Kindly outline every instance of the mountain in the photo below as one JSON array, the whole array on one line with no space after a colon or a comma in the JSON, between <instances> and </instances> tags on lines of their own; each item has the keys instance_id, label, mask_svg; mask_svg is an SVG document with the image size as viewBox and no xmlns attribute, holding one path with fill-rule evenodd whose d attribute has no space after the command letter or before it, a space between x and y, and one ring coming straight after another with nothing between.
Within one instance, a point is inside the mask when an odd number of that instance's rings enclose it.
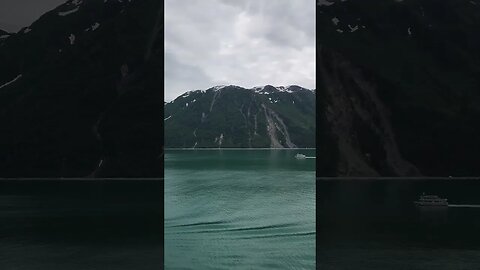
<instances>
[{"instance_id":1,"label":"mountain","mask_svg":"<svg viewBox=\"0 0 480 270\"><path fill-rule=\"evenodd\" d=\"M10 33L16 32L16 28L17 29L21 28L17 25L12 24L1 21L0 22L0 30Z\"/></svg>"},{"instance_id":2,"label":"mountain","mask_svg":"<svg viewBox=\"0 0 480 270\"><path fill-rule=\"evenodd\" d=\"M163 129L162 124L162 93L163 55L162 28L163 5L161 0L132 0L128 1L106 0L71 0L44 15L31 25L6 39L0 46L0 177L157 177L163 175L162 154Z\"/></svg>"},{"instance_id":3,"label":"mountain","mask_svg":"<svg viewBox=\"0 0 480 270\"><path fill-rule=\"evenodd\" d=\"M335 1L319 0L317 4L317 91L318 149L320 156L317 160L318 175L327 176L471 176L480 175L480 137L480 124L480 50L480 1L390 0ZM321 142L325 142L322 150Z\"/></svg>"},{"instance_id":4,"label":"mountain","mask_svg":"<svg viewBox=\"0 0 480 270\"><path fill-rule=\"evenodd\" d=\"M10 37L11 34L1 29L0 30L0 47L2 43L3 44L4 41L9 37Z\"/></svg>"},{"instance_id":5,"label":"mountain","mask_svg":"<svg viewBox=\"0 0 480 270\"><path fill-rule=\"evenodd\" d=\"M178 148L296 148L315 147L315 92L298 86L274 87L270 85L248 89L237 86L219 86L204 90L190 91L180 96L173 101L165 104L164 110L165 140L165 147Z\"/></svg>"}]
</instances>

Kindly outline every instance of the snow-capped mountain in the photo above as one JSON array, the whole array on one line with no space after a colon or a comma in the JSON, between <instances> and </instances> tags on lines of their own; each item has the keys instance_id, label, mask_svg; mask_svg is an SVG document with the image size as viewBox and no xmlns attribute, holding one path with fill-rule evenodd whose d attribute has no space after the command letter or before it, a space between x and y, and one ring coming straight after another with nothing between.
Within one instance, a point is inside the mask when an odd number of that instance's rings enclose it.
<instances>
[{"instance_id":1,"label":"snow-capped mountain","mask_svg":"<svg viewBox=\"0 0 480 270\"><path fill-rule=\"evenodd\" d=\"M179 148L232 148L236 147L245 148L298 148L315 147L315 92L298 86L276 87L270 85L248 89L237 86L232 85L228 86L218 86L205 90L189 91L165 105L165 146Z\"/></svg>"},{"instance_id":2,"label":"snow-capped mountain","mask_svg":"<svg viewBox=\"0 0 480 270\"><path fill-rule=\"evenodd\" d=\"M62 177L103 176L107 177L162 176L161 148L163 139L162 120L162 84L161 79L163 60L161 23L163 13L162 2L154 0L109 1L89 0L71 0L44 15L31 25L10 36L0 44L0 152L0 177Z\"/></svg>"},{"instance_id":3,"label":"snow-capped mountain","mask_svg":"<svg viewBox=\"0 0 480 270\"><path fill-rule=\"evenodd\" d=\"M221 86L201 91L192 91L161 107L163 66L161 1L151 0L73 0L47 13L31 25L14 34L0 34L0 176L45 176L161 176L161 146L163 137L162 122L166 128L166 147L318 147L317 170L323 176L370 176L441 175L466 176L479 175L480 91L480 4L478 0L441 1L435 0L361 0L317 0L317 90L296 90L292 87L259 87L248 89L232 86ZM316 124L317 139L310 139ZM316 118L309 115L316 109Z\"/></svg>"}]
</instances>

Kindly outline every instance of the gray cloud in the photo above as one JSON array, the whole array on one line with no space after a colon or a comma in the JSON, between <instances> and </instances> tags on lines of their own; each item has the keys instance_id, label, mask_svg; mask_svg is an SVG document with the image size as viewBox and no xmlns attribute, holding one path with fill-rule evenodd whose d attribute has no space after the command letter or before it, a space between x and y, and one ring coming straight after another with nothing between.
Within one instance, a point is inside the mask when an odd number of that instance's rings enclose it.
<instances>
[{"instance_id":1,"label":"gray cloud","mask_svg":"<svg viewBox=\"0 0 480 270\"><path fill-rule=\"evenodd\" d=\"M172 54L166 52L165 57L165 66L170 67L165 69L165 77L171 78L165 81L165 89L183 89L198 90L207 88L211 86L214 81L206 75L203 70L195 66L190 65L179 62L177 60ZM194 89L190 88L192 80L199 83Z\"/></svg>"},{"instance_id":2,"label":"gray cloud","mask_svg":"<svg viewBox=\"0 0 480 270\"><path fill-rule=\"evenodd\" d=\"M171 100L188 90L202 89L221 84L232 84L248 87L267 84L280 85L298 84L310 88L315 88L315 1L309 0L201 0L186 0L182 1L165 0L165 48L166 52L165 73L165 100Z\"/></svg>"},{"instance_id":3,"label":"gray cloud","mask_svg":"<svg viewBox=\"0 0 480 270\"><path fill-rule=\"evenodd\" d=\"M0 28L11 32L15 32L19 30L23 27L28 26L32 23L42 15L48 11L53 9L59 5L65 3L67 0L0 0Z\"/></svg>"}]
</instances>

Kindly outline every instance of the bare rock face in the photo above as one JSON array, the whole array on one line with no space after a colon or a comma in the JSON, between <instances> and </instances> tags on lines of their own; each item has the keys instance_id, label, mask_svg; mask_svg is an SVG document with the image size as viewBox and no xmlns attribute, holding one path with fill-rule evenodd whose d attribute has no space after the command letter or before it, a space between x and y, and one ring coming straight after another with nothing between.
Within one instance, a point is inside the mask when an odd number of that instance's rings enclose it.
<instances>
[{"instance_id":1,"label":"bare rock face","mask_svg":"<svg viewBox=\"0 0 480 270\"><path fill-rule=\"evenodd\" d=\"M361 70L355 67L340 55L340 54L320 48L318 65L320 76L320 88L324 90L327 103L326 107L321 108L331 129L330 131L337 144L339 154L337 167L338 175L349 176L369 176L392 175L398 176L419 175L419 171L409 162L404 159L399 152L389 118L389 111L376 94L376 86L365 78Z\"/></svg>"},{"instance_id":2,"label":"bare rock face","mask_svg":"<svg viewBox=\"0 0 480 270\"><path fill-rule=\"evenodd\" d=\"M414 175L437 176L474 176L480 174L480 145L478 120L480 116L480 59L479 46L480 10L470 1L439 1L433 0L411 1L389 1L373 0L351 1L330 0L317 2L317 114L317 153L317 167L319 175L376 176L399 176Z\"/></svg>"}]
</instances>

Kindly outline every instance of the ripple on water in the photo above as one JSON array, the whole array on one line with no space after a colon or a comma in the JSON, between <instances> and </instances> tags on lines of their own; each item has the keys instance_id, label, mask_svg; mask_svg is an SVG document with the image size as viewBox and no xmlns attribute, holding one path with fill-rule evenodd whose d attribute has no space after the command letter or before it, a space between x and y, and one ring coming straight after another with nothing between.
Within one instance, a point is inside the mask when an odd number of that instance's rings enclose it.
<instances>
[{"instance_id":1,"label":"ripple on water","mask_svg":"<svg viewBox=\"0 0 480 270\"><path fill-rule=\"evenodd\" d=\"M212 151L179 151L167 154L169 161L166 161L165 180L165 257L166 269L315 269L315 172L314 161L299 162L293 158L297 150L291 151L285 150L274 153L270 150L258 151L239 151L232 150L221 153Z\"/></svg>"}]
</instances>

